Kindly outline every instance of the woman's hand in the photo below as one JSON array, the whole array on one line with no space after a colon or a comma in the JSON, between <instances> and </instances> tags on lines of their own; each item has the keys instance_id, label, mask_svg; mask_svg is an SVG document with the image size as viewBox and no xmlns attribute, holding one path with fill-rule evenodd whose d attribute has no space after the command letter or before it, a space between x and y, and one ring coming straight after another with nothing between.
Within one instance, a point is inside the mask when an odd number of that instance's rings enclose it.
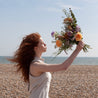
<instances>
[{"instance_id":1,"label":"woman's hand","mask_svg":"<svg viewBox=\"0 0 98 98\"><path fill-rule=\"evenodd\" d=\"M83 48L85 44L84 45L83 41L79 41L79 42L76 48L77 51L81 51Z\"/></svg>"}]
</instances>

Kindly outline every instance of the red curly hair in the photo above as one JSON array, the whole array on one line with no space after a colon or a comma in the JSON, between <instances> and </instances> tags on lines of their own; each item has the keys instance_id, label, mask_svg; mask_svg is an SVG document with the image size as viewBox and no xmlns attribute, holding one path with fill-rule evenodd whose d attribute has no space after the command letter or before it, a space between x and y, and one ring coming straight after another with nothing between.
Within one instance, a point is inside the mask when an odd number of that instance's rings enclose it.
<instances>
[{"instance_id":1,"label":"red curly hair","mask_svg":"<svg viewBox=\"0 0 98 98\"><path fill-rule=\"evenodd\" d=\"M34 33L30 34L23 38L23 39L19 47L16 51L12 59L10 59L11 62L15 62L15 64L17 68L17 72L21 71L20 72L22 73L22 77L24 81L25 82L29 82L29 72L30 64L34 58L35 56L35 54L34 47L38 45L40 37L41 37L39 33Z\"/></svg>"}]
</instances>

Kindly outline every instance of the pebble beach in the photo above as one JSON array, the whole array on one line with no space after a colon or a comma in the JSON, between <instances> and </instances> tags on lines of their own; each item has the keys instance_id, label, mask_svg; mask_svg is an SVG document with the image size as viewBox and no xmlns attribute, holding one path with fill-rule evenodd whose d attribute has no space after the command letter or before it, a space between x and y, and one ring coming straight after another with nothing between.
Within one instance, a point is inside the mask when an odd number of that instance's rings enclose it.
<instances>
[{"instance_id":1,"label":"pebble beach","mask_svg":"<svg viewBox=\"0 0 98 98\"><path fill-rule=\"evenodd\" d=\"M50 98L98 98L98 65L91 65L93 66L87 65L71 65L66 71L62 71L54 72L50 73L52 74L52 78L51 83L49 95ZM21 74L16 74L16 68L11 64L0 64L0 98L29 98L29 96L28 87L26 83L25 84L21 78Z\"/></svg>"}]
</instances>

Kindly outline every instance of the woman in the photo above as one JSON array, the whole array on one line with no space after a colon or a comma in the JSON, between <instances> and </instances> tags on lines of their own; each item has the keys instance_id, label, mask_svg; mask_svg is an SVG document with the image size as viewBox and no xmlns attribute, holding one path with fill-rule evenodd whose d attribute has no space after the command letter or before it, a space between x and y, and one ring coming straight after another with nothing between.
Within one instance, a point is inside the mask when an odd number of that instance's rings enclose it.
<instances>
[{"instance_id":1,"label":"woman","mask_svg":"<svg viewBox=\"0 0 98 98\"><path fill-rule=\"evenodd\" d=\"M29 84L29 86L30 98L48 98L49 89L51 80L51 76L50 72L53 72L65 70L71 65L73 61L82 49L84 46L84 44L81 40L74 51L69 58L62 63L60 64L50 64L44 63L43 59L41 57L43 52L46 52L47 47L46 46L46 45L41 37L38 33L33 33L31 34L30 34L23 38L23 39L18 50L16 52L14 56L11 60L11 61L16 63L17 68L17 72L20 71L21 71L23 79L25 79L23 80Z\"/></svg>"}]
</instances>

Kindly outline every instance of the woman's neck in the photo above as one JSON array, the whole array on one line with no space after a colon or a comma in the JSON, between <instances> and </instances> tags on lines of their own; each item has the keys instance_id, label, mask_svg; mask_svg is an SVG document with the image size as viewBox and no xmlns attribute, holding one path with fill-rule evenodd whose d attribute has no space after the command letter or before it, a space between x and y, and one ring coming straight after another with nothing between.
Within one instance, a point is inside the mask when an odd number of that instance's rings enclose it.
<instances>
[{"instance_id":1,"label":"woman's neck","mask_svg":"<svg viewBox=\"0 0 98 98\"><path fill-rule=\"evenodd\" d=\"M42 53L37 54L37 52L35 57L41 58L42 54Z\"/></svg>"}]
</instances>

